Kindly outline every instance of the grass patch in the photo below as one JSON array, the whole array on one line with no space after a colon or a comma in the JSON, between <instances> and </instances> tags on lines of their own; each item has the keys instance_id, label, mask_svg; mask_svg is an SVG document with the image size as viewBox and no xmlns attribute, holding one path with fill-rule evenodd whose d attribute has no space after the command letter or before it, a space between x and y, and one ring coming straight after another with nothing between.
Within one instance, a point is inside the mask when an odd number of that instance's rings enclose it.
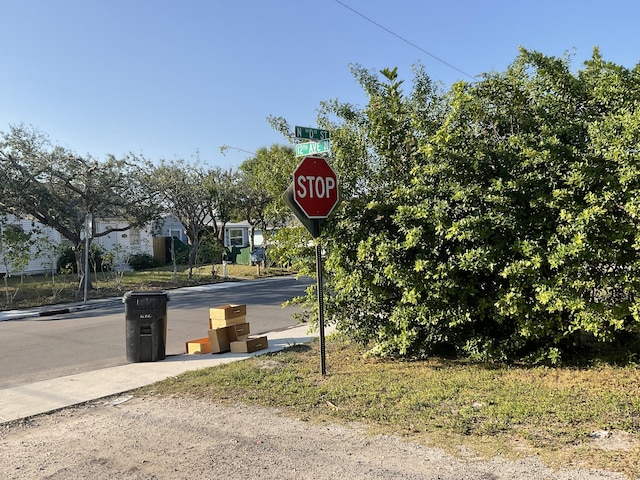
<instances>
[{"instance_id":1,"label":"grass patch","mask_svg":"<svg viewBox=\"0 0 640 480\"><path fill-rule=\"evenodd\" d=\"M365 357L362 350L337 336L331 336L326 345L328 375L323 377L320 372L318 343L295 347L279 352L221 366L183 374L140 390L140 394L190 396L233 404L239 401L250 404L273 407L308 421L359 422L369 427L372 432L400 435L427 445L442 447L454 454L463 446L484 457L500 456L511 458L533 455L541 456L549 465L600 468L623 472L636 478L640 473L640 373L636 368L606 366L583 369L537 367L526 368L437 359L426 361L405 361L383 360ZM592 433L607 431L608 438L595 439Z\"/></svg>"},{"instance_id":2,"label":"grass patch","mask_svg":"<svg viewBox=\"0 0 640 480\"><path fill-rule=\"evenodd\" d=\"M221 265L216 265L213 273L211 265L194 268L192 278L189 278L187 266L179 266L174 278L173 266L167 266L141 271L125 272L120 282L117 282L113 274L100 272L92 275L93 288L88 294L89 299L121 296L125 291L134 290L169 289L243 279L252 279L293 273L290 270L272 267L258 271L256 266L229 264L227 268L227 279L222 278L223 273ZM76 274L60 274L53 277L49 275L26 275L22 278L14 276L8 279L8 293L3 280L1 284L0 303L0 310L27 308L44 305L78 301L83 299L84 291ZM11 301L7 302L7 294Z\"/></svg>"}]
</instances>

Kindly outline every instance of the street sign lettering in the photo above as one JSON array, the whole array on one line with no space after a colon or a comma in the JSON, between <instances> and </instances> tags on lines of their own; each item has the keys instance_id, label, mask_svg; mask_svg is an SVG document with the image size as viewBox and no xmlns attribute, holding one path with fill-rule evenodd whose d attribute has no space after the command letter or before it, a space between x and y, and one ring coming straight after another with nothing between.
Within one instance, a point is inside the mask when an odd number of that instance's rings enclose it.
<instances>
[{"instance_id":1,"label":"street sign lettering","mask_svg":"<svg viewBox=\"0 0 640 480\"><path fill-rule=\"evenodd\" d=\"M300 143L295 145L296 156L305 156L320 153L325 153L330 151L330 140L322 140L317 142L312 142Z\"/></svg>"},{"instance_id":2,"label":"street sign lettering","mask_svg":"<svg viewBox=\"0 0 640 480\"><path fill-rule=\"evenodd\" d=\"M324 130L310 127L295 126L295 137L299 139L320 140L328 140L330 135L328 130Z\"/></svg>"}]
</instances>

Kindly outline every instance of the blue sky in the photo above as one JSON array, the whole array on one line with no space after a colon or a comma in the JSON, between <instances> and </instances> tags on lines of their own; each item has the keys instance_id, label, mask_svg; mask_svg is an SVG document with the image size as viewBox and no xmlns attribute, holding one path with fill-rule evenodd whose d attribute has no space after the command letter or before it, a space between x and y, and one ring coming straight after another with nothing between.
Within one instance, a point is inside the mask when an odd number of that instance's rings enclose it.
<instances>
[{"instance_id":1,"label":"blue sky","mask_svg":"<svg viewBox=\"0 0 640 480\"><path fill-rule=\"evenodd\" d=\"M410 81L412 64L422 63L433 80L448 88L454 81L467 79L483 72L504 70L517 56L519 46L557 56L573 50L576 69L599 46L604 58L632 69L640 60L640 37L637 33L640 3L629 0L564 0L508 1L334 0L0 0L2 14L0 72L0 131L7 131L11 124L27 123L48 134L51 140L80 154L102 159L109 153L119 156L131 151L153 160L182 158L193 159L198 151L202 161L215 166L236 167L258 148L287 141L266 123L269 115L285 117L291 125L314 126L319 102L333 98L364 106L366 99L348 69L354 62L373 70L397 66L401 77ZM219 148L224 145L232 147L223 156Z\"/></svg>"}]
</instances>

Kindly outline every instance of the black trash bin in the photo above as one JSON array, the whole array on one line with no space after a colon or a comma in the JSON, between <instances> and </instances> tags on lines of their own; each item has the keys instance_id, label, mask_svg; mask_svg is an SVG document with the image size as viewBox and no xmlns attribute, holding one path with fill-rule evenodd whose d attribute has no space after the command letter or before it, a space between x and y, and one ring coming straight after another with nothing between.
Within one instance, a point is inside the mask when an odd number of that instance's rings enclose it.
<instances>
[{"instance_id":1,"label":"black trash bin","mask_svg":"<svg viewBox=\"0 0 640 480\"><path fill-rule=\"evenodd\" d=\"M124 294L123 301L125 305L126 329L126 354L128 362L151 362L165 359L167 327L167 311L168 293L161 291L137 292L131 291Z\"/></svg>"}]
</instances>

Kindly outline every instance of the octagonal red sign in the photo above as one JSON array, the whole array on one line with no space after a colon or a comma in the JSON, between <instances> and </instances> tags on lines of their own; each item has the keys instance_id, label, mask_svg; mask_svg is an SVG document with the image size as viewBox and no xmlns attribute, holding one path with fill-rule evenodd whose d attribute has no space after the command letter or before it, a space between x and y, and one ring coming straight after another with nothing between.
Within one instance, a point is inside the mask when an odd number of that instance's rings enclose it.
<instances>
[{"instance_id":1,"label":"octagonal red sign","mask_svg":"<svg viewBox=\"0 0 640 480\"><path fill-rule=\"evenodd\" d=\"M326 218L338 203L339 198L337 176L324 157L320 157L308 156L303 159L294 172L293 176L294 192L293 196L295 201L308 218L313 219Z\"/></svg>"}]
</instances>

